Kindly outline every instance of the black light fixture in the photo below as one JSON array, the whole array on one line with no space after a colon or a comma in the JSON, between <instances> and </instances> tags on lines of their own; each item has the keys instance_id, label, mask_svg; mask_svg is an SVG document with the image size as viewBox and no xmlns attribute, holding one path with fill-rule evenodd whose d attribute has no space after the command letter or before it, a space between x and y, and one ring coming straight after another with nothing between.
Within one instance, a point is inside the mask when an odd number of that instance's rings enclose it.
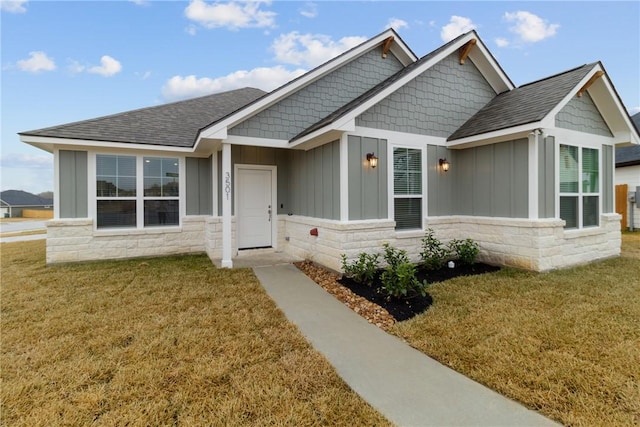
<instances>
[{"instance_id":1,"label":"black light fixture","mask_svg":"<svg viewBox=\"0 0 640 427\"><path fill-rule=\"evenodd\" d=\"M367 153L366 158L372 168L375 168L377 165L378 161L378 157L376 157L374 152L370 153Z\"/></svg>"},{"instance_id":2,"label":"black light fixture","mask_svg":"<svg viewBox=\"0 0 640 427\"><path fill-rule=\"evenodd\" d=\"M446 172L448 171L450 167L450 163L445 159L447 158L442 158L440 159L439 160L439 164L441 168L442 171Z\"/></svg>"}]
</instances>

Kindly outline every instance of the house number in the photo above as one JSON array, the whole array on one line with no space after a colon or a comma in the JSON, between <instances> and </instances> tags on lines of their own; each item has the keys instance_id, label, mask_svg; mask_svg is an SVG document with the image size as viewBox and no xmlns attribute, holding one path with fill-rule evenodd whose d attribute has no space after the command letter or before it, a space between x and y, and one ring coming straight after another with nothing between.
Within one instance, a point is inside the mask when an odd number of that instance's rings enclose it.
<instances>
[{"instance_id":1,"label":"house number","mask_svg":"<svg viewBox=\"0 0 640 427\"><path fill-rule=\"evenodd\" d=\"M226 172L225 177L225 191L227 200L229 200L231 189L231 179L230 172Z\"/></svg>"}]
</instances>

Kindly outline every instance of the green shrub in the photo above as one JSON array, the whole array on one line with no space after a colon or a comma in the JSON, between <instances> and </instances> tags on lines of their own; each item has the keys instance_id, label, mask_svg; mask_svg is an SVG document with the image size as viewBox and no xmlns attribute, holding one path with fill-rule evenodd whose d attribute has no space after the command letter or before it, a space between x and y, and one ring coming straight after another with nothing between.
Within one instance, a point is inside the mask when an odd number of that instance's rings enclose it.
<instances>
[{"instance_id":1,"label":"green shrub","mask_svg":"<svg viewBox=\"0 0 640 427\"><path fill-rule=\"evenodd\" d=\"M413 292L425 297L427 285L426 281L420 283L416 277L416 269L415 265L411 263L405 251L396 249L386 243L384 246L384 259L388 264L381 276L381 280L384 292L388 295L398 298L410 296Z\"/></svg>"},{"instance_id":2,"label":"green shrub","mask_svg":"<svg viewBox=\"0 0 640 427\"><path fill-rule=\"evenodd\" d=\"M378 262L379 254L368 254L363 252L359 254L359 257L351 263L348 263L345 253L341 255L342 263L342 268L346 276L361 284L365 284L368 286L372 286L378 267Z\"/></svg>"},{"instance_id":3,"label":"green shrub","mask_svg":"<svg viewBox=\"0 0 640 427\"><path fill-rule=\"evenodd\" d=\"M452 240L449 244L450 251L456 254L459 261L463 264L469 265L473 265L476 261L477 256L479 253L479 245L471 239L467 238L469 239L463 240Z\"/></svg>"},{"instance_id":4,"label":"green shrub","mask_svg":"<svg viewBox=\"0 0 640 427\"><path fill-rule=\"evenodd\" d=\"M430 270L436 270L444 266L444 264L450 255L450 251L444 246L442 242L435 238L433 229L429 228L426 232L425 236L422 240L422 250L420 254L424 267Z\"/></svg>"}]
</instances>

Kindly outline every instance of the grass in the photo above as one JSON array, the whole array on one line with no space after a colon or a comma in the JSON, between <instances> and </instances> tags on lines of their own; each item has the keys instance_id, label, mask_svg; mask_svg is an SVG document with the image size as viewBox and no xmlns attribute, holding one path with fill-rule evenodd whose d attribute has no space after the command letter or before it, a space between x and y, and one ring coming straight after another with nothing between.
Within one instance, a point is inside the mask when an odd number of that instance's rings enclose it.
<instances>
[{"instance_id":1,"label":"grass","mask_svg":"<svg viewBox=\"0 0 640 427\"><path fill-rule=\"evenodd\" d=\"M571 269L540 274L507 269L488 275L456 279L432 285L429 291L436 302L427 312L408 321L396 324L391 332L401 337L414 347L458 371L566 425L579 426L631 426L640 424L640 233L623 234L623 257Z\"/></svg>"},{"instance_id":2,"label":"grass","mask_svg":"<svg viewBox=\"0 0 640 427\"><path fill-rule=\"evenodd\" d=\"M314 351L292 324L288 323L248 269L222 270L214 268L206 255L78 264L46 267L43 241L4 244L0 245L2 266L1 310L2 344L0 359L1 377L1 424L16 426L85 425L389 425L386 420L348 388L324 358Z\"/></svg>"}]
</instances>

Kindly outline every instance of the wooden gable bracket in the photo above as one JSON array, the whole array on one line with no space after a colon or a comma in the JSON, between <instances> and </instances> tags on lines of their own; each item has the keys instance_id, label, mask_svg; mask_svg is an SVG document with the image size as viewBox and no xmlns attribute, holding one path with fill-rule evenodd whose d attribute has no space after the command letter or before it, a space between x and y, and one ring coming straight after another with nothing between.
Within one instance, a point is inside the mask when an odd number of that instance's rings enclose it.
<instances>
[{"instance_id":1,"label":"wooden gable bracket","mask_svg":"<svg viewBox=\"0 0 640 427\"><path fill-rule=\"evenodd\" d=\"M470 52L472 48L476 45L477 41L477 39L472 39L469 41L459 49L459 58L460 64L464 64L464 63Z\"/></svg>"},{"instance_id":2,"label":"wooden gable bracket","mask_svg":"<svg viewBox=\"0 0 640 427\"><path fill-rule=\"evenodd\" d=\"M599 70L601 71L597 71L577 93L577 97L582 97L583 93L599 78L603 75L605 74L604 71Z\"/></svg>"},{"instance_id":3,"label":"wooden gable bracket","mask_svg":"<svg viewBox=\"0 0 640 427\"><path fill-rule=\"evenodd\" d=\"M391 45L394 40L394 36L391 36L389 37L383 41L382 50L382 58L385 59L386 59L388 51L390 50Z\"/></svg>"}]
</instances>

